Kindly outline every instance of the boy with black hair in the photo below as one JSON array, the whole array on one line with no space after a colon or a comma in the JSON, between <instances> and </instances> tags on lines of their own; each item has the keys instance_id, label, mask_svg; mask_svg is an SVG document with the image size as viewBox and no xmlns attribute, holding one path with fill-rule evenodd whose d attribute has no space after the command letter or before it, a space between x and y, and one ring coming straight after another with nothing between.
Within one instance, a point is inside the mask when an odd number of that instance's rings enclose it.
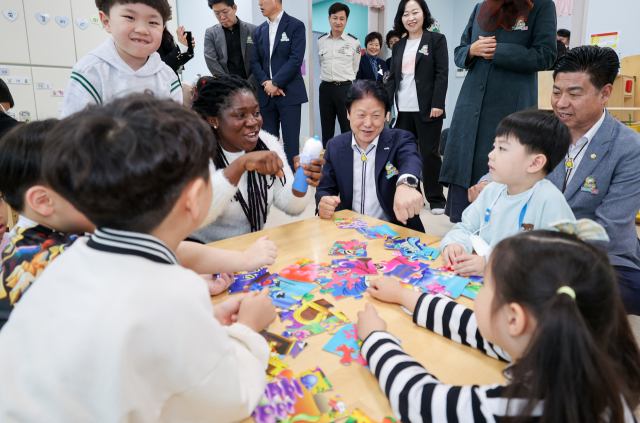
<instances>
[{"instance_id":1,"label":"boy with black hair","mask_svg":"<svg viewBox=\"0 0 640 423\"><path fill-rule=\"evenodd\" d=\"M268 289L229 299L213 308L205 285L197 274L180 266L174 252L181 240L194 231L206 216L212 196L208 164L217 147L209 126L192 112L172 102L145 95L134 95L101 107L89 108L59 123L49 135L43 153L43 172L48 183L99 227L90 239L80 237L68 251L48 266L0 333L0 415L0 421L15 415L26 421L122 421L134 418L139 421L238 421L249 416L264 393L270 348L258 333L275 319L275 310L268 297Z\"/></svg>"},{"instance_id":2,"label":"boy with black hair","mask_svg":"<svg viewBox=\"0 0 640 423\"><path fill-rule=\"evenodd\" d=\"M557 40L560 41L566 46L567 50L569 49L571 33L569 30L565 29L559 29L557 32Z\"/></svg>"},{"instance_id":3,"label":"boy with black hair","mask_svg":"<svg viewBox=\"0 0 640 423\"><path fill-rule=\"evenodd\" d=\"M66 117L84 108L90 104L105 104L115 98L137 92L152 92L157 98L169 98L182 104L183 96L180 81L174 71L164 63L157 52L162 42L162 36L165 25L172 12L167 0L95 0L103 26L114 37L106 40L98 47L89 53L74 66L63 103L62 118Z\"/></svg>"},{"instance_id":4,"label":"boy with black hair","mask_svg":"<svg viewBox=\"0 0 640 423\"><path fill-rule=\"evenodd\" d=\"M16 125L20 124L16 119L9 114L9 110L15 106L14 101L9 89L7 85L4 80L0 79L0 138L9 130Z\"/></svg>"},{"instance_id":5,"label":"boy with black hair","mask_svg":"<svg viewBox=\"0 0 640 423\"><path fill-rule=\"evenodd\" d=\"M539 111L527 110L508 115L497 127L494 149L489 155L489 169L493 183L489 184L462 214L462 219L440 242L446 266L451 268L456 274L482 276L491 251L501 240L524 231L548 228L551 224L565 219L576 220L562 193L546 177L563 160L571 143L571 133L565 124L554 115ZM474 250L478 255L471 254Z\"/></svg>"},{"instance_id":6,"label":"boy with black hair","mask_svg":"<svg viewBox=\"0 0 640 423\"><path fill-rule=\"evenodd\" d=\"M92 223L46 183L42 175L42 152L46 136L59 121L54 119L38 121L15 128L0 140L0 190L9 205L21 214L18 221L9 235L8 249L1 248L4 270L0 277L0 328L4 325L12 311L25 292L48 265L68 248L78 237L95 229ZM207 283L211 295L216 295L227 289L231 281L226 274L214 279L213 274L226 272L249 271L273 263L277 249L274 243L263 237L243 252L217 249L192 242L181 242L176 253L182 265L201 274ZM2 200L0 206L6 206Z\"/></svg>"}]
</instances>

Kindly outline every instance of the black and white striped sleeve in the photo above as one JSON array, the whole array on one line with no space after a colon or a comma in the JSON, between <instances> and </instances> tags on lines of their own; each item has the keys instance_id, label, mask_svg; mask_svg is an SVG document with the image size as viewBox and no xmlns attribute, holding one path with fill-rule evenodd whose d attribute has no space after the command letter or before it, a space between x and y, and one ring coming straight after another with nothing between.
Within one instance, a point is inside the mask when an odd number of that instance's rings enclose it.
<instances>
[{"instance_id":1,"label":"black and white striped sleeve","mask_svg":"<svg viewBox=\"0 0 640 423\"><path fill-rule=\"evenodd\" d=\"M507 352L485 340L479 332L475 312L447 298L440 297L425 293L419 298L414 312L413 319L416 324L454 341L479 350L491 357L506 362L511 362L511 358Z\"/></svg>"},{"instance_id":2,"label":"black and white striped sleeve","mask_svg":"<svg viewBox=\"0 0 640 423\"><path fill-rule=\"evenodd\" d=\"M495 422L497 407L503 406L503 400L500 396L503 390L502 385L484 386L453 386L442 384L421 365L404 352L393 336L386 332L374 332L363 343L361 351L368 363L371 371L378 379L380 387L388 398L393 411L403 423L442 422Z\"/></svg>"}]
</instances>

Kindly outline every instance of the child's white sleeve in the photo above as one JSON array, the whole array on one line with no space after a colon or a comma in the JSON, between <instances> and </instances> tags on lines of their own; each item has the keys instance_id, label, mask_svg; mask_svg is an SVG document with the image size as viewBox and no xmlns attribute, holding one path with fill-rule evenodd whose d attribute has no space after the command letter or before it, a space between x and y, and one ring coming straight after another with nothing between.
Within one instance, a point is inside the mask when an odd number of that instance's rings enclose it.
<instances>
[{"instance_id":1,"label":"child's white sleeve","mask_svg":"<svg viewBox=\"0 0 640 423\"><path fill-rule=\"evenodd\" d=\"M179 79L175 79L171 84L170 89L170 93L169 95L171 99L172 100L182 105L184 102L184 96L182 88L182 86ZM174 75L176 74L172 72Z\"/></svg>"},{"instance_id":2,"label":"child's white sleeve","mask_svg":"<svg viewBox=\"0 0 640 423\"><path fill-rule=\"evenodd\" d=\"M224 211L227 206L235 195L238 190L238 187L231 184L224 174L224 169L216 169L212 161L210 163L210 176L213 189L213 197L209 211L199 229L208 226L218 218Z\"/></svg>"},{"instance_id":3,"label":"child's white sleeve","mask_svg":"<svg viewBox=\"0 0 640 423\"><path fill-rule=\"evenodd\" d=\"M469 205L462 215L462 221L456 224L445 236L440 243L440 248L442 252L447 245L455 243L460 244L469 255L473 252L473 247L470 236L480 229L484 221L485 211L485 201L483 201L487 196L487 191L486 187L481 193L477 200Z\"/></svg>"},{"instance_id":4,"label":"child's white sleeve","mask_svg":"<svg viewBox=\"0 0 640 423\"><path fill-rule=\"evenodd\" d=\"M98 72L92 72L91 69L84 71L73 69L64 97L62 110L61 119L65 118L85 108L89 105L96 104L103 104L101 89L102 86Z\"/></svg>"},{"instance_id":5,"label":"child's white sleeve","mask_svg":"<svg viewBox=\"0 0 640 423\"><path fill-rule=\"evenodd\" d=\"M550 225L558 222L562 220L568 220L575 221L575 215L565 199L564 194L554 186L549 190L551 194L546 196L541 213L540 224L536 229L548 229Z\"/></svg>"}]
</instances>

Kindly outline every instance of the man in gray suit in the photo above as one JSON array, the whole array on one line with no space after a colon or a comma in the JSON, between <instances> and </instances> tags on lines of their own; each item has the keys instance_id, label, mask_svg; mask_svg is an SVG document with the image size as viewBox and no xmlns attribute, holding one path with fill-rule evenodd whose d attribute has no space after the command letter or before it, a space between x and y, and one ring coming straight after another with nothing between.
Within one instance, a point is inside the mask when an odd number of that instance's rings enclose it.
<instances>
[{"instance_id":1,"label":"man in gray suit","mask_svg":"<svg viewBox=\"0 0 640 423\"><path fill-rule=\"evenodd\" d=\"M609 100L620 65L619 58L613 49L594 46L581 46L571 50L558 60L554 68L554 83L551 101L555 113L569 128L573 137L573 142L565 159L547 178L562 191L577 220L587 218L597 222L605 228L611 242L595 242L606 252L617 273L620 290L626 310L630 314L640 315L640 244L635 225L635 217L640 209L640 134L627 127L611 116L604 106ZM484 176L484 181L469 189L469 201L473 201L491 179Z\"/></svg>"},{"instance_id":2,"label":"man in gray suit","mask_svg":"<svg viewBox=\"0 0 640 423\"><path fill-rule=\"evenodd\" d=\"M248 80L254 87L258 86L257 81L253 75L250 66L250 61L253 49L253 33L256 26L247 22L243 22L236 16L237 6L233 0L208 0L209 6L220 23L206 30L204 44L205 60L212 75L219 74L236 75Z\"/></svg>"},{"instance_id":3,"label":"man in gray suit","mask_svg":"<svg viewBox=\"0 0 640 423\"><path fill-rule=\"evenodd\" d=\"M594 220L602 225L611 239L610 243L598 243L607 253L618 275L620 290L628 314L640 314L640 244L635 225L635 217L640 209L640 135L612 117L604 107L611 95L620 64L618 56L613 49L594 46L581 46L571 50L558 60L554 68L554 85L551 101L554 111L568 126L573 136L573 144L570 148L565 163L560 164L548 177L564 194L577 219L586 218Z\"/></svg>"}]
</instances>

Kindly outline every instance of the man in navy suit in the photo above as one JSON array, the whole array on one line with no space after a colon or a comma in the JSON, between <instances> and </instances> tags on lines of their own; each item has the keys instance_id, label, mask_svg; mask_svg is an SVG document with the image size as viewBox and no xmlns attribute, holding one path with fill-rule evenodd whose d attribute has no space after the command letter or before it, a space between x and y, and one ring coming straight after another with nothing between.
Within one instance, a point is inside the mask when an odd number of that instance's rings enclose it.
<instances>
[{"instance_id":1,"label":"man in navy suit","mask_svg":"<svg viewBox=\"0 0 640 423\"><path fill-rule=\"evenodd\" d=\"M420 211L424 203L422 194L418 189L422 167L422 160L418 150L415 137L408 131L384 128L385 120L389 117L390 103L388 94L382 85L370 80L361 80L355 82L349 89L345 103L352 131L347 132L329 140L324 156L326 163L323 168L322 177L316 192L316 200L319 217L328 219L332 217L335 211L346 209L423 232L424 228L419 216Z\"/></svg>"},{"instance_id":2,"label":"man in navy suit","mask_svg":"<svg viewBox=\"0 0 640 423\"><path fill-rule=\"evenodd\" d=\"M251 59L251 70L259 82L258 97L264 123L262 129L279 137L281 121L285 151L290 167L294 169L293 158L299 154L299 147L301 116L301 104L309 102L301 70L306 44L305 28L303 23L283 12L281 0L258 0L262 14L269 19L254 30L254 47Z\"/></svg>"}]
</instances>

